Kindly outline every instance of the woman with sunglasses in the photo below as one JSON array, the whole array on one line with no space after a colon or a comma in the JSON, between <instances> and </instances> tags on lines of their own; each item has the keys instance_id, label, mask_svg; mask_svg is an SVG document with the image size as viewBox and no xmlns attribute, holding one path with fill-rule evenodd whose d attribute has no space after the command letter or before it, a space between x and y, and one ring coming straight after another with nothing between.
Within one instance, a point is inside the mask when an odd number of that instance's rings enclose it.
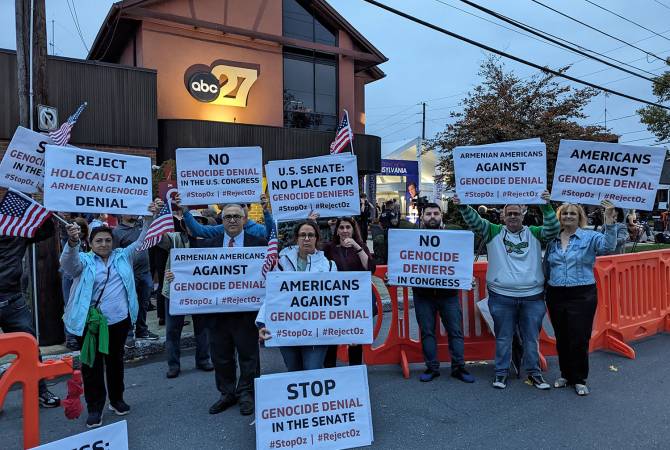
<instances>
[{"instance_id":1,"label":"woman with sunglasses","mask_svg":"<svg viewBox=\"0 0 670 450\"><path fill-rule=\"evenodd\" d=\"M337 266L338 271L375 271L376 266L368 248L362 237L357 223L350 217L338 218L335 225L335 233L331 242L324 247L324 252L327 258L333 261ZM362 345L350 345L348 348L349 365L358 365L362 364ZM337 358L337 345L330 345L328 349L325 362L325 367L335 367ZM376 302L373 295L373 316L376 315Z\"/></svg>"},{"instance_id":2,"label":"woman with sunglasses","mask_svg":"<svg viewBox=\"0 0 670 450\"><path fill-rule=\"evenodd\" d=\"M294 236L295 245L284 248L280 253L276 270L285 271L314 272L324 272L337 271L337 266L326 258L323 252L317 249L320 240L319 227L314 221L310 220L296 224ZM296 371L318 369L323 369L327 346L309 345L311 346L289 346L279 347L288 371ZM272 338L271 330L265 328L265 308L263 303L256 318L256 324L259 329L259 340L263 342Z\"/></svg>"},{"instance_id":3,"label":"woman with sunglasses","mask_svg":"<svg viewBox=\"0 0 670 450\"><path fill-rule=\"evenodd\" d=\"M545 258L545 269L548 273L548 286L546 292L546 301L555 335L561 375L555 382L554 386L559 389L573 384L577 394L581 396L589 395L589 390L586 384L589 369L588 360L589 343L597 304L597 292L594 274L594 267L596 256L613 252L616 246L617 231L614 225L616 214L613 204L608 201L603 201L604 211L604 234L586 229L587 221L586 213L580 205L565 203L558 208L557 215L561 228L560 235L548 242Z\"/></svg>"}]
</instances>

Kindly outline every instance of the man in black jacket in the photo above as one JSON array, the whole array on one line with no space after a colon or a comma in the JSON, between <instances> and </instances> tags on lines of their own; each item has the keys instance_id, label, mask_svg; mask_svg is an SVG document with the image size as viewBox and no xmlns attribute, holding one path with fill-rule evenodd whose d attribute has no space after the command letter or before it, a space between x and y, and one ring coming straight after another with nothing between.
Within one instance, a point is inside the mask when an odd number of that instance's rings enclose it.
<instances>
[{"instance_id":1,"label":"man in black jacket","mask_svg":"<svg viewBox=\"0 0 670 450\"><path fill-rule=\"evenodd\" d=\"M22 261L29 244L44 240L54 235L54 225L52 220L48 220L38 229L34 238L30 239L20 237L0 236L0 328L4 333L19 332L25 332L35 336L32 313L25 301L21 288L21 281L23 274L23 266ZM39 404L46 409L60 406L60 399L48 390L44 380L40 380L39 387Z\"/></svg>"},{"instance_id":2,"label":"man in black jacket","mask_svg":"<svg viewBox=\"0 0 670 450\"><path fill-rule=\"evenodd\" d=\"M209 414L218 414L239 401L241 415L251 415L254 411L254 378L260 375L258 333L255 323L257 311L247 312L213 313L209 315L209 333L211 358L215 369L216 385L221 394L220 399L209 408ZM225 204L222 210L224 233L212 238L195 241L198 248L243 247L267 246L267 241L263 238L250 235L244 232L245 214L241 204ZM235 371L239 362L240 375L238 380ZM234 355L237 351L237 361Z\"/></svg>"}]
</instances>

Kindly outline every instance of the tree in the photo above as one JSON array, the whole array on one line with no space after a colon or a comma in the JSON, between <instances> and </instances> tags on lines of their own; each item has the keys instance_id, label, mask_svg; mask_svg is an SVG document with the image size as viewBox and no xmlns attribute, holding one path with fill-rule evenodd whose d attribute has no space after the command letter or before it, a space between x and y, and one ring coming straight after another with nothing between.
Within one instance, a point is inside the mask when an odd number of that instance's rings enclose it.
<instances>
[{"instance_id":1,"label":"tree","mask_svg":"<svg viewBox=\"0 0 670 450\"><path fill-rule=\"evenodd\" d=\"M657 141L670 141L670 112L666 109L655 106L648 106L637 111L641 118L641 122L647 125L647 129L656 136ZM670 102L670 70L654 78L653 93L657 98L659 103ZM670 57L666 63L670 66Z\"/></svg>"},{"instance_id":2,"label":"tree","mask_svg":"<svg viewBox=\"0 0 670 450\"><path fill-rule=\"evenodd\" d=\"M568 85L560 85L555 75L544 73L525 81L506 69L498 58L492 57L482 63L479 74L483 79L461 102L464 107L463 112L451 112L450 117L456 120L429 142L425 150L436 150L439 154L438 164L440 171L436 181L443 181L448 186L454 186L452 151L455 146L478 145L538 137L547 145L548 171L548 182L551 183L560 139L572 139L617 142L617 136L611 133L604 127L596 125L583 126L575 120L587 118L582 111L599 92L591 88L575 89Z\"/></svg>"}]
</instances>

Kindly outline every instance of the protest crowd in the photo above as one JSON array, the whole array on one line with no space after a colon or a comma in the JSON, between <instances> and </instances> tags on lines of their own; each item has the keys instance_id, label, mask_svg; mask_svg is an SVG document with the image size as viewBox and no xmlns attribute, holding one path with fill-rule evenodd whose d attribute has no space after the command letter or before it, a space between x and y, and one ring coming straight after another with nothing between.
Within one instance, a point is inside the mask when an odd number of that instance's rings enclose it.
<instances>
[{"instance_id":1,"label":"protest crowd","mask_svg":"<svg viewBox=\"0 0 670 450\"><path fill-rule=\"evenodd\" d=\"M249 218L251 203L231 201L202 208L188 188L171 191L143 206L147 215L62 212L33 225L34 233L24 237L0 230L0 323L4 332L24 331L35 335L31 314L21 291L26 249L29 244L57 234L62 245L60 264L65 302L64 322L68 348L80 354L89 429L102 426L104 406L117 415L127 415L132 410L124 393L124 352L138 341L159 339L146 325L153 293L156 297L160 325L166 326L166 378L180 377L180 338L187 314L195 327L195 368L213 373L215 390L208 412L215 415L238 404L240 415L255 414L255 386L261 374L260 346L278 346L288 373L336 368L338 345L347 345L349 365L364 365L362 345L372 343L372 321L378 313L369 278L379 264L389 262L387 283L410 287L426 367L418 380L429 383L441 374L437 352L436 317L440 318L448 335L451 377L465 383L477 382L465 367L463 313L458 291L473 289L472 266L477 254L487 254L486 286L495 339L495 367L491 375L492 388L505 389L513 372L526 374L527 383L540 390L571 386L579 396L588 395L589 343L596 307L597 290L593 272L596 256L623 252L626 244L650 232L637 222L635 210L624 213L611 201L602 199L596 229L587 226L588 215L580 204L567 200L555 209L547 189L536 190L530 206L513 201L489 207L466 201L470 192L453 196L450 201L467 228L459 231L445 231L447 213L436 201L421 204L418 223L400 229L400 209L390 200L379 209L355 188L350 192L333 176L330 203L354 198L353 214L333 217L313 208L285 207L271 174L272 162L266 166L270 194L253 191L263 211L263 224ZM357 340L352 333L334 340L328 333L343 333L345 328L323 328L321 337L301 340L280 324L300 318L307 323L320 315L365 323L366 338ZM545 380L540 369L538 339L547 310L555 333L561 376L551 383ZM0 204L2 214L10 214L14 204L33 200L10 189ZM56 408L61 400L40 384L40 405ZM293 308L277 305L286 285L303 296L287 296ZM285 232L279 235L276 216L279 212ZM228 293L244 284L249 294ZM336 309L358 301L358 309ZM207 290L217 301L197 296ZM318 170L336 170L334 162ZM184 261L202 261L186 267ZM356 158L332 155L328 158Z\"/></svg>"}]
</instances>

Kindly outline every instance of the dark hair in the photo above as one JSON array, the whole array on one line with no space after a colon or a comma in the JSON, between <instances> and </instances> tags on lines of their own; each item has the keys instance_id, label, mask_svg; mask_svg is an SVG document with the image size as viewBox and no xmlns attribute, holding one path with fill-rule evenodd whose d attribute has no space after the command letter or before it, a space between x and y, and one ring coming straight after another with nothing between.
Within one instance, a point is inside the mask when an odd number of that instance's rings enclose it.
<instances>
[{"instance_id":1,"label":"dark hair","mask_svg":"<svg viewBox=\"0 0 670 450\"><path fill-rule=\"evenodd\" d=\"M84 240L88 240L89 234L89 228L88 223L85 218L80 217L76 217L73 222L79 225L80 229L83 234L84 238Z\"/></svg>"},{"instance_id":2,"label":"dark hair","mask_svg":"<svg viewBox=\"0 0 670 450\"><path fill-rule=\"evenodd\" d=\"M429 208L435 208L442 212L441 208L438 204L433 202L430 202L423 205L423 209L424 211Z\"/></svg>"},{"instance_id":3,"label":"dark hair","mask_svg":"<svg viewBox=\"0 0 670 450\"><path fill-rule=\"evenodd\" d=\"M415 182L411 182L407 184L407 188L411 187L409 186L414 186L416 190L417 186Z\"/></svg>"},{"instance_id":4,"label":"dark hair","mask_svg":"<svg viewBox=\"0 0 670 450\"><path fill-rule=\"evenodd\" d=\"M347 222L352 226L353 232L353 239L362 247L364 244L361 236L360 229L357 223L353 218L349 217L343 217L337 219L335 226L335 232L333 236L332 241L334 245L340 245L340 238L337 232L339 227L342 222Z\"/></svg>"},{"instance_id":5,"label":"dark hair","mask_svg":"<svg viewBox=\"0 0 670 450\"><path fill-rule=\"evenodd\" d=\"M299 242L298 241L298 237L299 231L302 226L307 225L314 229L315 237L315 244L318 244L320 237L319 227L317 223L311 220L307 220L299 222L295 225L293 238L295 243Z\"/></svg>"},{"instance_id":6,"label":"dark hair","mask_svg":"<svg viewBox=\"0 0 670 450\"><path fill-rule=\"evenodd\" d=\"M112 228L111 228L107 226L100 226L92 229L90 234L89 241L92 242L97 234L102 233L108 233L112 236Z\"/></svg>"}]
</instances>

